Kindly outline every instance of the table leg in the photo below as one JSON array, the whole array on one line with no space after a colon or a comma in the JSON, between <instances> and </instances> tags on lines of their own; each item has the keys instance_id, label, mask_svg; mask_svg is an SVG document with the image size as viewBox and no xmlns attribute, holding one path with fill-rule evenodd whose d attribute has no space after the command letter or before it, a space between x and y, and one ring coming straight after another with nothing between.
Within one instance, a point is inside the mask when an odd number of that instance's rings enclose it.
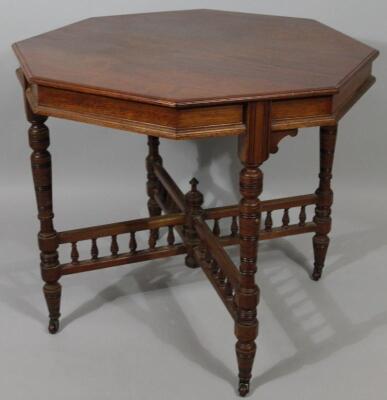
<instances>
[{"instance_id":1,"label":"table leg","mask_svg":"<svg viewBox=\"0 0 387 400\"><path fill-rule=\"evenodd\" d=\"M333 192L331 188L332 171L337 133L337 126L320 127L320 163L319 186L315 193L318 197L315 212L314 221L317 225L316 235L313 237L314 257L314 270L312 276L313 280L319 280L321 277L329 244L329 239L328 235L331 229L331 208L333 201Z\"/></svg>"},{"instance_id":2,"label":"table leg","mask_svg":"<svg viewBox=\"0 0 387 400\"><path fill-rule=\"evenodd\" d=\"M240 174L240 192L241 198L239 206L240 244L240 283L237 289L235 298L237 310L237 315L235 325L235 334L237 338L236 349L239 371L239 394L244 397L249 391L250 379L256 351L255 340L258 334L257 306L259 301L259 289L255 281L255 275L257 271L257 259L261 212L261 205L259 197L262 192L263 182L263 176L260 166L268 158L269 152L268 146L270 131L270 104L263 102L249 103L246 111L247 125L246 134L239 137L239 156L244 166Z\"/></svg>"},{"instance_id":3,"label":"table leg","mask_svg":"<svg viewBox=\"0 0 387 400\"><path fill-rule=\"evenodd\" d=\"M238 339L236 346L239 370L239 391L242 396L248 393L252 368L255 356L256 348L255 340L258 334L257 307L259 294L259 290L255 282L255 274L257 270L258 230L260 215L260 204L258 197L262 190L262 173L258 166L247 165L241 172L240 177L240 191L242 198L240 204L240 215L239 219L240 227L240 271L241 277L240 286L237 293L237 300L238 308L236 326L236 335Z\"/></svg>"},{"instance_id":4,"label":"table leg","mask_svg":"<svg viewBox=\"0 0 387 400\"><path fill-rule=\"evenodd\" d=\"M162 211L154 197L154 194L160 189L160 185L158 180L155 174L153 165L157 162L157 163L162 164L162 159L159 153L159 144L160 142L158 137L148 136L148 155L146 159L147 179L147 194L149 198L147 203L148 209L150 216L160 216ZM159 229L155 229L151 230L149 240L150 247L153 247L156 243L159 237Z\"/></svg>"},{"instance_id":5,"label":"table leg","mask_svg":"<svg viewBox=\"0 0 387 400\"><path fill-rule=\"evenodd\" d=\"M43 289L49 312L49 324L48 329L50 333L56 333L59 327L61 291L61 286L58 281L61 275L58 258L58 254L57 250L58 246L57 234L53 225L52 186L51 157L48 151L49 143L49 130L45 123L46 117L33 114L27 104L27 116L31 126L29 129L29 142L33 151L31 155L31 165L38 209L38 217L40 221L40 231L38 235L39 246L41 253L41 269L42 277L45 282Z\"/></svg>"}]
</instances>

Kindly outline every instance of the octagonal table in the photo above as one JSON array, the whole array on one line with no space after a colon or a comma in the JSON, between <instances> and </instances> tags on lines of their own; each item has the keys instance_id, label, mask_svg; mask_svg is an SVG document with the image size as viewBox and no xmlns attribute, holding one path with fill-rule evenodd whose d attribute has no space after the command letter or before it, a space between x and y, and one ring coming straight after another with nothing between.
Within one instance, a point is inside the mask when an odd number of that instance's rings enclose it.
<instances>
[{"instance_id":1,"label":"octagonal table","mask_svg":"<svg viewBox=\"0 0 387 400\"><path fill-rule=\"evenodd\" d=\"M330 184L338 122L375 81L371 65L379 53L374 49L313 20L206 10L182 11L92 18L16 43L13 47L20 63L17 74L22 84L27 117L30 124L29 139L32 150L31 162L40 222L39 242L44 292L49 312L49 331L54 334L59 328L61 286L58 281L65 275L186 253L186 265L192 268L201 267L235 321L236 348L239 370L239 393L244 396L248 391L256 348L255 341L258 332L257 307L260 292L255 281L258 241L313 232L314 262L313 280L321 278L328 246L333 195ZM51 164L47 117L56 117L148 135L149 153L146 160L149 218L59 232L54 229L53 218ZM226 136L239 137L239 156L243 165L240 175L240 204L206 210L195 179L191 180L191 190L184 195L164 167L159 152L159 138L181 140ZM300 128L320 126L320 164L319 185L315 193L266 201L258 200L263 188L261 166L278 148L278 143L286 136L295 136ZM229 245L240 245L240 264L238 269L223 248ZM90 241L90 258L81 260L77 246L79 241ZM110 255L99 254L98 239L111 237ZM136 233L149 230L149 240L145 248L138 249ZM66 244L71 248L68 261L59 263L58 247ZM128 248L119 250L117 235L127 235ZM289 209L299 208L298 221L290 221ZM273 213L283 213L280 226L273 225ZM223 220L230 221L229 232L222 232ZM309 219L307 210L314 205L314 217ZM175 232L182 238L176 243Z\"/></svg>"}]
</instances>

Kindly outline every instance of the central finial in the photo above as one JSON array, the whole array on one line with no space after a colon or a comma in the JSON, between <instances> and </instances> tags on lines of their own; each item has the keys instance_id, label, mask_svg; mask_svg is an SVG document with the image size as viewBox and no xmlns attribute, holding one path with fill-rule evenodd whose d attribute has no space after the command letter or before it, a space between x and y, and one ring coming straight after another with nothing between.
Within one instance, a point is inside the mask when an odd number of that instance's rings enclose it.
<instances>
[{"instance_id":1,"label":"central finial","mask_svg":"<svg viewBox=\"0 0 387 400\"><path fill-rule=\"evenodd\" d=\"M190 183L191 187L191 191L196 192L197 190L198 181L195 177L191 179L189 183Z\"/></svg>"}]
</instances>

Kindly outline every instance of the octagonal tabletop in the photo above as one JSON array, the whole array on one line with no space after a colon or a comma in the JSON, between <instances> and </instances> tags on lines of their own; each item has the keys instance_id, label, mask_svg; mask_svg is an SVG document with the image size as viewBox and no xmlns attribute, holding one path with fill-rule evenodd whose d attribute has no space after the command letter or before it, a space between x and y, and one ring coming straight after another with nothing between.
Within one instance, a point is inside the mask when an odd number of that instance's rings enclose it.
<instances>
[{"instance_id":1,"label":"octagonal tabletop","mask_svg":"<svg viewBox=\"0 0 387 400\"><path fill-rule=\"evenodd\" d=\"M92 18L17 43L13 46L28 81L35 84L96 94L174 107L186 105L235 102L240 100L273 99L331 94L337 93L342 85L366 64L371 62L379 54L376 50L314 20L208 10L180 11Z\"/></svg>"}]
</instances>

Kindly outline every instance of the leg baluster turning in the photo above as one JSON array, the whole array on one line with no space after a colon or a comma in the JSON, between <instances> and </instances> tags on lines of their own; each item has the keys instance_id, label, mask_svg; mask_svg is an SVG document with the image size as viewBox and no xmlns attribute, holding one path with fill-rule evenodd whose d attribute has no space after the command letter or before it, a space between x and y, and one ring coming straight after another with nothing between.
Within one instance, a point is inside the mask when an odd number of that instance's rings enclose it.
<instances>
[{"instance_id":1,"label":"leg baluster turning","mask_svg":"<svg viewBox=\"0 0 387 400\"><path fill-rule=\"evenodd\" d=\"M323 269L329 243L329 239L328 235L331 229L331 208L333 201L333 192L331 188L332 170L337 132L337 126L331 126L329 127L322 127L320 131L320 163L319 186L316 192L318 198L316 206L314 221L317 225L316 235L313 237L314 257L314 270L311 278L316 281L320 279L322 274Z\"/></svg>"},{"instance_id":2,"label":"leg baluster turning","mask_svg":"<svg viewBox=\"0 0 387 400\"><path fill-rule=\"evenodd\" d=\"M147 179L147 193L149 198L147 204L150 217L151 216L160 216L162 211L155 199L154 196L156 192L160 192L161 186L154 172L154 168L153 167L154 163L162 164L162 159L159 153L159 137L148 136L148 155L146 159ZM158 229L153 229L150 233L149 243L154 243L158 240L159 234Z\"/></svg>"},{"instance_id":3,"label":"leg baluster turning","mask_svg":"<svg viewBox=\"0 0 387 400\"><path fill-rule=\"evenodd\" d=\"M256 348L255 340L258 333L257 308L259 296L259 290L255 282L255 275L257 268L258 237L260 221L260 203L258 197L262 191L262 173L257 165L245 165L245 168L241 171L240 180L240 187L241 199L239 211L240 235L240 271L241 277L240 286L237 290L236 300L237 308L237 319L235 327L235 333L238 340L236 346L236 351L239 369L239 392L241 396L245 396L249 391L249 387Z\"/></svg>"},{"instance_id":4,"label":"leg baluster turning","mask_svg":"<svg viewBox=\"0 0 387 400\"><path fill-rule=\"evenodd\" d=\"M50 154L47 150L49 146L49 131L45 123L46 117L35 115L27 108L27 115L31 126L29 130L29 142L33 151L31 155L31 164L38 209L38 217L40 221L40 231L38 235L39 245L41 253L41 271L43 280L46 282L43 289L49 312L49 324L48 329L50 333L55 333L59 330L61 286L58 282L61 275L58 258L58 241L56 232L53 225L52 186L51 167L51 158Z\"/></svg>"},{"instance_id":5,"label":"leg baluster turning","mask_svg":"<svg viewBox=\"0 0 387 400\"><path fill-rule=\"evenodd\" d=\"M190 182L191 186L191 190L185 195L186 221L184 228L185 235L187 239L187 255L185 259L186 266L190 268L195 268L199 267L196 262L194 257L193 252L194 247L199 245L199 240L196 232L193 225L193 218L198 215L202 214L203 194L197 190L198 181L194 177Z\"/></svg>"}]
</instances>

